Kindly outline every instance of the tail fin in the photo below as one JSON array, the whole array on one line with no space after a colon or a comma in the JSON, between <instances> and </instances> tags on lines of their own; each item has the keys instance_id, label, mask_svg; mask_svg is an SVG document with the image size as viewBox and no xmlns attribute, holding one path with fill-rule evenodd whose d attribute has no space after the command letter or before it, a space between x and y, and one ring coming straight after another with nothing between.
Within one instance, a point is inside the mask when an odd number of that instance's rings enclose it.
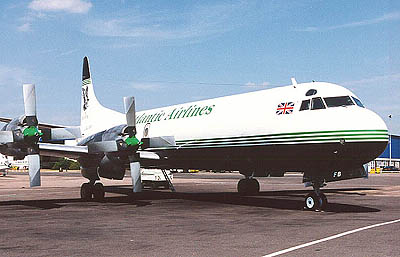
<instances>
[{"instance_id":1,"label":"tail fin","mask_svg":"<svg viewBox=\"0 0 400 257\"><path fill-rule=\"evenodd\" d=\"M94 91L91 77L88 57L85 56L83 60L82 83L81 111L81 128L82 136L84 137L104 130L117 125L124 124L124 120L125 118L123 114L110 109L106 108L101 105L97 99Z\"/></svg>"}]
</instances>

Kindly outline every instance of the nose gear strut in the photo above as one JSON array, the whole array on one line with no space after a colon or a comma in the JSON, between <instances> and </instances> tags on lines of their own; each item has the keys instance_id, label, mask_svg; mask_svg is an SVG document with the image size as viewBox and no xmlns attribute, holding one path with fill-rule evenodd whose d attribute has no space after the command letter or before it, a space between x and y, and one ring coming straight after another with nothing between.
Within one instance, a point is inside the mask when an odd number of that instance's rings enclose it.
<instances>
[{"instance_id":1,"label":"nose gear strut","mask_svg":"<svg viewBox=\"0 0 400 257\"><path fill-rule=\"evenodd\" d=\"M320 188L326 185L324 182L317 180L313 181L311 181L311 185L313 186L314 192L309 193L305 198L305 207L303 207L307 210L311 210L320 211L325 209L328 203L327 198L324 193L320 192Z\"/></svg>"}]
</instances>

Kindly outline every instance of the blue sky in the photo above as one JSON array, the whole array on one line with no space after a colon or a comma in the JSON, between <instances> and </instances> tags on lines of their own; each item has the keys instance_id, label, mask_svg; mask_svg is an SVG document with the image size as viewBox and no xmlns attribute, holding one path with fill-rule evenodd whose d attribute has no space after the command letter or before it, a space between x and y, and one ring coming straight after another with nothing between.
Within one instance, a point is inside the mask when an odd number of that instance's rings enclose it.
<instances>
[{"instance_id":1,"label":"blue sky","mask_svg":"<svg viewBox=\"0 0 400 257\"><path fill-rule=\"evenodd\" d=\"M91 61L92 75L98 98L105 106L123 111L122 96L132 95L136 97L138 110L263 89L290 84L290 78L295 77L298 82L323 81L337 83L348 88L361 98L366 106L379 114L388 124L393 133L400 134L400 1L348 1L290 0L284 1L164 1L27 0L23 1L0 1L0 87L2 98L0 105L0 116L17 116L23 112L21 83L36 83L37 89L39 120L45 122L77 125L79 121L82 57L88 55Z\"/></svg>"}]
</instances>

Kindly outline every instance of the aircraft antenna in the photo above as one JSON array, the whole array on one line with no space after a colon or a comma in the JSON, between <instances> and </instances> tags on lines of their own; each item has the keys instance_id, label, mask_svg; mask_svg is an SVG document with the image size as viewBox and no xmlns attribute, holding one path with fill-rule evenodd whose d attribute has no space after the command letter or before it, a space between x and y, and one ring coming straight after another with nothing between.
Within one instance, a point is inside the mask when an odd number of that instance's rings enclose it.
<instances>
[{"instance_id":1,"label":"aircraft antenna","mask_svg":"<svg viewBox=\"0 0 400 257\"><path fill-rule=\"evenodd\" d=\"M292 77L291 80L292 84L294 87L295 89L297 85L297 83L296 79Z\"/></svg>"}]
</instances>

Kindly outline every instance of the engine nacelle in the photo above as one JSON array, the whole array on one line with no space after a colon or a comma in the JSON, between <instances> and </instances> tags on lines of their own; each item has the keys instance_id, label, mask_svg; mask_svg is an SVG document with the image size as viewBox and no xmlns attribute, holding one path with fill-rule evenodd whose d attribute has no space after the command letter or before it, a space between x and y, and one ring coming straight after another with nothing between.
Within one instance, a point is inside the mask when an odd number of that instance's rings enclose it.
<instances>
[{"instance_id":1,"label":"engine nacelle","mask_svg":"<svg viewBox=\"0 0 400 257\"><path fill-rule=\"evenodd\" d=\"M13 134L13 140L14 142L5 143L0 145L0 153L1 153L8 156L12 156L19 160L23 159L27 155L27 151L26 144L24 141L23 129L26 128L25 125L25 116L20 116L22 117L15 118L10 122L5 125L1 128L1 131L11 131Z\"/></svg>"},{"instance_id":2,"label":"engine nacelle","mask_svg":"<svg viewBox=\"0 0 400 257\"><path fill-rule=\"evenodd\" d=\"M98 173L99 176L104 178L121 180L124 178L125 172L125 167L124 163L121 159L120 157L109 155L111 154L106 154L101 160L99 164Z\"/></svg>"}]
</instances>

